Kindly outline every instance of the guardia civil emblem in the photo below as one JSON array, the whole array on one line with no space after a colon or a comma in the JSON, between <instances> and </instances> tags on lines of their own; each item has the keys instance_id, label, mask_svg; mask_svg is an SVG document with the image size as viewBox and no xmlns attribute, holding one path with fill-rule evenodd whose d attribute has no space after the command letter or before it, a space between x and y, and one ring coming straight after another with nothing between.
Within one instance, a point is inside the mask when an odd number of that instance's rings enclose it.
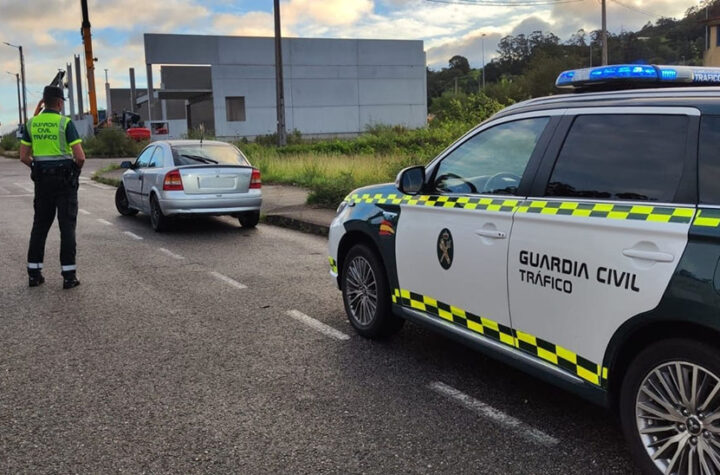
<instances>
[{"instance_id":1,"label":"guardia civil emblem","mask_svg":"<svg viewBox=\"0 0 720 475\"><path fill-rule=\"evenodd\" d=\"M437 243L437 254L440 265L447 270L452 266L454 251L453 246L453 240L451 232L447 229L443 229L439 235Z\"/></svg>"}]
</instances>

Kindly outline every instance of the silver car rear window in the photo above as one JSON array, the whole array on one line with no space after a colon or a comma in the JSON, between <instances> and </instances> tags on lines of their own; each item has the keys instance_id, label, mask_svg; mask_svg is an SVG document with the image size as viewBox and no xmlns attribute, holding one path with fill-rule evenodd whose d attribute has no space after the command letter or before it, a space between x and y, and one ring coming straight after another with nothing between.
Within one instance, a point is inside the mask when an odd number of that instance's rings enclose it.
<instances>
[{"instance_id":1,"label":"silver car rear window","mask_svg":"<svg viewBox=\"0 0 720 475\"><path fill-rule=\"evenodd\" d=\"M201 144L197 144L172 146L172 151L175 166L189 165L208 164L234 165L251 166L246 157L234 146L227 144Z\"/></svg>"}]
</instances>

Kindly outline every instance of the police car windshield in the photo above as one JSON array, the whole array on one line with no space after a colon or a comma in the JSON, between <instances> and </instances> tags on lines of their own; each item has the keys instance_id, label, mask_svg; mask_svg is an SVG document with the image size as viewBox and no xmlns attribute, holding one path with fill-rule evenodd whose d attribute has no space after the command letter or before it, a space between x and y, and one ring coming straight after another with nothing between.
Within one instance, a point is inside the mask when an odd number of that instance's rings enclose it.
<instances>
[{"instance_id":1,"label":"police car windshield","mask_svg":"<svg viewBox=\"0 0 720 475\"><path fill-rule=\"evenodd\" d=\"M250 164L243 154L235 147L229 144L201 144L197 144L173 146L172 149L173 158L175 166L188 165L196 165L202 163L229 165L236 165L249 166Z\"/></svg>"}]
</instances>

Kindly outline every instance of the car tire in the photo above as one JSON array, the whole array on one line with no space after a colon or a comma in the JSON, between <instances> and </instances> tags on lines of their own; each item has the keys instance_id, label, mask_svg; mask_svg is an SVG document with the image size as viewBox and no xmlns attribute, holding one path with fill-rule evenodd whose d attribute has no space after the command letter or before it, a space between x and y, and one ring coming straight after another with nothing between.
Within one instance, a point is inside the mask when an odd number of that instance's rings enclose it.
<instances>
[{"instance_id":1,"label":"car tire","mask_svg":"<svg viewBox=\"0 0 720 475\"><path fill-rule=\"evenodd\" d=\"M714 416L720 408L720 352L710 345L687 339L670 339L656 343L640 353L629 366L622 383L619 406L622 429L636 462L644 473L684 473L690 468L690 473L700 473L701 456L713 471L718 468L707 454L712 453L720 463L720 416ZM680 396L681 378L685 394L684 398Z\"/></svg>"},{"instance_id":2,"label":"car tire","mask_svg":"<svg viewBox=\"0 0 720 475\"><path fill-rule=\"evenodd\" d=\"M250 212L246 212L239 215L238 219L240 223L243 228L254 228L258 224L260 216L260 211L251 211Z\"/></svg>"},{"instance_id":3,"label":"car tire","mask_svg":"<svg viewBox=\"0 0 720 475\"><path fill-rule=\"evenodd\" d=\"M363 336L371 339L388 337L398 332L402 327L404 323L403 319L392 314L390 292L384 267L375 253L365 245L360 244L352 247L345 257L341 274L341 285L344 305L349 320L356 332Z\"/></svg>"},{"instance_id":4,"label":"car tire","mask_svg":"<svg viewBox=\"0 0 720 475\"><path fill-rule=\"evenodd\" d=\"M156 196L153 194L150 199L150 219L152 228L157 232L161 232L167 229L168 219L163 213L160 206Z\"/></svg>"},{"instance_id":5,"label":"car tire","mask_svg":"<svg viewBox=\"0 0 720 475\"><path fill-rule=\"evenodd\" d=\"M134 209L129 206L129 202L127 197L127 193L125 189L123 184L121 183L117 189L115 195L115 203L117 211L123 216L133 216L137 214L138 210Z\"/></svg>"}]
</instances>

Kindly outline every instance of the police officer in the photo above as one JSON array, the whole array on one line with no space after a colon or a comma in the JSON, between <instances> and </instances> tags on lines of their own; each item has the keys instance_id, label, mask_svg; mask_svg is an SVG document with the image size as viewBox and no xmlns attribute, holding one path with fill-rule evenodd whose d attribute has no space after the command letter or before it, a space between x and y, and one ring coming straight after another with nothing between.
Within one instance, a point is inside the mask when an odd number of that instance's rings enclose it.
<instances>
[{"instance_id":1,"label":"police officer","mask_svg":"<svg viewBox=\"0 0 720 475\"><path fill-rule=\"evenodd\" d=\"M70 119L61 115L64 103L63 89L53 86L46 86L43 93L44 110L27 122L21 143L20 152L20 160L32 169L31 176L35 184L34 217L28 252L28 263L29 287L35 287L45 282L42 273L45 244L47 235L57 213L61 237L60 257L64 289L70 289L80 284L76 276L76 242L75 235L78 207L77 193L80 171L86 159L77 130Z\"/></svg>"}]
</instances>

